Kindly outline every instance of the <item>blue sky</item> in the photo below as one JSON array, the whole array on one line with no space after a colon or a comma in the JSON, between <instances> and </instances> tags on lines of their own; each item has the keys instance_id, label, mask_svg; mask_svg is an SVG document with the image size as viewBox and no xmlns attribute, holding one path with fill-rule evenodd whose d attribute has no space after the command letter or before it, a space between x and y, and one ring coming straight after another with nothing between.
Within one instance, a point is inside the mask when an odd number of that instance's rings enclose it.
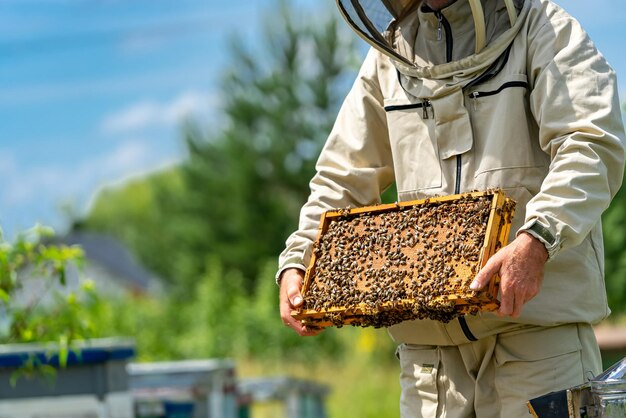
<instances>
[{"instance_id":1,"label":"blue sky","mask_svg":"<svg viewBox=\"0 0 626 418\"><path fill-rule=\"evenodd\" d=\"M252 42L262 19L266 19L276 2L272 0L243 1L204 0L0 0L0 180L0 225L9 237L17 231L41 222L62 231L66 221L59 208L68 204L81 214L100 187L119 184L130 178L173 164L181 158L180 123L186 117L193 117L208 126L216 122L218 99L216 85L228 59L227 38L235 32ZM562 0L557 2L577 17L618 72L622 102L626 97L626 55L623 51L626 40L626 12L623 0ZM290 0L302 17L333 8L334 0Z\"/></svg>"}]
</instances>

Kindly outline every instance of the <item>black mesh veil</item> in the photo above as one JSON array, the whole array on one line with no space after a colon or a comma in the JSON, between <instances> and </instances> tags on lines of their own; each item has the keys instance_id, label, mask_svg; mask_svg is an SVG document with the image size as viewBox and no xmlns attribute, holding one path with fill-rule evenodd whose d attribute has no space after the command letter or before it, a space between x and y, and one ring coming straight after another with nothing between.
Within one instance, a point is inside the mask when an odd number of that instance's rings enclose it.
<instances>
[{"instance_id":1,"label":"black mesh veil","mask_svg":"<svg viewBox=\"0 0 626 418\"><path fill-rule=\"evenodd\" d=\"M356 32L369 43L373 46L399 61L410 66L415 66L413 52L409 50L414 40L415 33L411 32L416 16L411 14L415 12L423 0L336 0L339 8L344 17ZM475 54L479 53L488 46L485 16L481 0L468 0L475 28ZM516 26L518 15L525 4L525 0L503 0L506 7L511 29ZM409 37L413 39L406 39L403 44L398 37ZM496 39L505 33L501 31L496 35ZM515 31L519 30L518 26Z\"/></svg>"},{"instance_id":2,"label":"black mesh veil","mask_svg":"<svg viewBox=\"0 0 626 418\"><path fill-rule=\"evenodd\" d=\"M405 1L400 1L395 4L393 0L337 0L340 9L346 18L361 35L370 43L382 48L404 62L406 60L394 51L392 45L392 35L390 32L390 27L395 20L399 11L406 7L401 5L408 3ZM410 3L420 3L418 2L409 2Z\"/></svg>"}]
</instances>

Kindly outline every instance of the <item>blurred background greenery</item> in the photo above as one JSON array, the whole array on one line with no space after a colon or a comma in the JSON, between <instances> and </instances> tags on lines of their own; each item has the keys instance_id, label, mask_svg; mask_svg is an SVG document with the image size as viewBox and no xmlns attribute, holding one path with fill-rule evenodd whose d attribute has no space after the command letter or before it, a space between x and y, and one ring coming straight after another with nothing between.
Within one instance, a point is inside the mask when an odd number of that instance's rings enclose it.
<instances>
[{"instance_id":1,"label":"blurred background greenery","mask_svg":"<svg viewBox=\"0 0 626 418\"><path fill-rule=\"evenodd\" d=\"M73 218L69 234L90 233L115 237L161 280L162 292L127 292L111 297L86 282L76 291L59 297L60 303L14 308L14 322L5 324L1 342L14 342L112 336L135 336L139 361L217 357L235 358L240 376L279 373L314 379L332 385L328 406L331 417L351 416L384 418L397 416L399 395L398 370L394 355L394 347L384 330L346 328L327 330L316 338L302 338L283 326L278 314L277 287L274 280L277 259L286 238L296 227L300 206L305 202L316 159L358 67L360 55L351 35L346 37L339 21L332 17L314 25L295 25L286 1L281 3L281 16L265 26L261 46L250 51L239 38L232 38L230 64L225 68L221 82L221 125L205 126L202 120L187 121L181 134L187 156L177 165L121 185L100 190L87 215ZM613 316L618 321L626 309L626 201L623 188L604 216L606 251L606 279ZM65 264L83 258L78 247L46 245L38 232L35 238L23 236L11 244L3 242L3 260L27 258L38 250L51 270L46 272L62 283ZM6 262L0 296L8 307L17 277L11 274L20 266Z\"/></svg>"}]
</instances>

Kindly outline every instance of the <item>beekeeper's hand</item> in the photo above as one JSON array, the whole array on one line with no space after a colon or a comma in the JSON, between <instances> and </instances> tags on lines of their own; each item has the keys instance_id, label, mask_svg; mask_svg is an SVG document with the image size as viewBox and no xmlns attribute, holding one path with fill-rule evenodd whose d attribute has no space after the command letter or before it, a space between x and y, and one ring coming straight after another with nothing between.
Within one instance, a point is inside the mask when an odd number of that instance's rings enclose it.
<instances>
[{"instance_id":1,"label":"beekeeper's hand","mask_svg":"<svg viewBox=\"0 0 626 418\"><path fill-rule=\"evenodd\" d=\"M516 239L493 255L478 273L470 286L471 290L480 290L488 283L494 274L498 273L500 277L500 307L497 313L501 316L518 317L521 313L523 305L539 293L543 279L544 266L548 258L548 253L544 245L538 240L529 234L522 232Z\"/></svg>"},{"instance_id":2,"label":"beekeeper's hand","mask_svg":"<svg viewBox=\"0 0 626 418\"><path fill-rule=\"evenodd\" d=\"M301 291L304 275L302 270L295 268L291 268L284 271L281 275L280 281L279 300L280 313L283 323L291 328L301 336L312 336L320 333L322 329L306 327L298 320L291 316L291 311L296 308L301 306L303 302Z\"/></svg>"}]
</instances>

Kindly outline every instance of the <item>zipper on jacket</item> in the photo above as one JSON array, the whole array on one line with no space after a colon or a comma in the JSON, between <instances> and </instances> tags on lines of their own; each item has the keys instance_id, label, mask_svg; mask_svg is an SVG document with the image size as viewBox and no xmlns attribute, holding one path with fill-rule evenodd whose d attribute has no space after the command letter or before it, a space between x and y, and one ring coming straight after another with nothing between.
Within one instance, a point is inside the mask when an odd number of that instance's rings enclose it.
<instances>
[{"instance_id":1,"label":"zipper on jacket","mask_svg":"<svg viewBox=\"0 0 626 418\"><path fill-rule=\"evenodd\" d=\"M441 13L438 13L437 16L438 20L437 35L437 41L441 41L442 39L442 21L443 17Z\"/></svg>"},{"instance_id":2,"label":"zipper on jacket","mask_svg":"<svg viewBox=\"0 0 626 418\"><path fill-rule=\"evenodd\" d=\"M471 92L468 96L472 99L477 99L479 96L480 98L480 92L478 92L474 91L476 92ZM477 102L476 100L472 100L472 106L474 111L478 110L477 109Z\"/></svg>"},{"instance_id":3,"label":"zipper on jacket","mask_svg":"<svg viewBox=\"0 0 626 418\"><path fill-rule=\"evenodd\" d=\"M470 93L469 96L470 98L475 99L481 97L491 96L499 93L503 90L508 88L517 87L528 88L529 84L524 81L511 81L503 84L495 90L489 91L475 91Z\"/></svg>"},{"instance_id":4,"label":"zipper on jacket","mask_svg":"<svg viewBox=\"0 0 626 418\"><path fill-rule=\"evenodd\" d=\"M434 13L437 18L439 22L437 36L438 40L441 40L441 32L442 26L445 31L446 41L446 62L452 62L453 40L451 27L448 21L443 14L439 11L435 11ZM460 153L456 157L456 163L455 194L461 193L460 192L461 174L462 158Z\"/></svg>"},{"instance_id":5,"label":"zipper on jacket","mask_svg":"<svg viewBox=\"0 0 626 418\"><path fill-rule=\"evenodd\" d=\"M422 109L422 119L428 119L430 118L428 110L429 108L432 109L432 105L429 99L423 99L418 103L414 103L403 105L395 105L385 106L384 109L386 112L404 110L417 109Z\"/></svg>"},{"instance_id":6,"label":"zipper on jacket","mask_svg":"<svg viewBox=\"0 0 626 418\"><path fill-rule=\"evenodd\" d=\"M452 32L450 24L443 14L439 11L435 11L434 14L438 20L437 36L437 40L440 41L442 40L442 28L445 33L446 49L446 62L452 62L453 41Z\"/></svg>"},{"instance_id":7,"label":"zipper on jacket","mask_svg":"<svg viewBox=\"0 0 626 418\"><path fill-rule=\"evenodd\" d=\"M431 102L427 99L422 99L423 120L424 119L429 119L428 108L432 108Z\"/></svg>"},{"instance_id":8,"label":"zipper on jacket","mask_svg":"<svg viewBox=\"0 0 626 418\"><path fill-rule=\"evenodd\" d=\"M486 97L498 94L505 89L510 88L519 87L527 89L529 86L527 82L523 81L511 81L503 84L495 90L487 91L474 91L468 94L468 97L472 99L472 105L474 110L478 109L477 108L477 99L481 97Z\"/></svg>"}]
</instances>

